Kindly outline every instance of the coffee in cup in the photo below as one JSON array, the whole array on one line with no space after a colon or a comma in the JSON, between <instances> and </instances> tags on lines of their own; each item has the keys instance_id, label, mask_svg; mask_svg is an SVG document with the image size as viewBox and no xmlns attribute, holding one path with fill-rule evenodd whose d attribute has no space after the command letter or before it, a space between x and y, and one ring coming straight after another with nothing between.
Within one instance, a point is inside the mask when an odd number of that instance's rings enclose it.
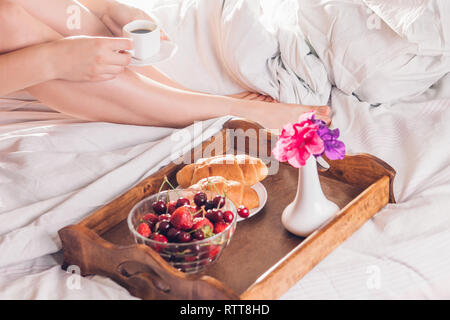
<instances>
[{"instance_id":1,"label":"coffee in cup","mask_svg":"<svg viewBox=\"0 0 450 320\"><path fill-rule=\"evenodd\" d=\"M136 20L129 23L123 27L123 37L129 38L133 40L134 49L130 51L133 57L140 60L144 60L154 55L159 52L160 48L160 28L158 24L152 21L146 20Z\"/></svg>"}]
</instances>

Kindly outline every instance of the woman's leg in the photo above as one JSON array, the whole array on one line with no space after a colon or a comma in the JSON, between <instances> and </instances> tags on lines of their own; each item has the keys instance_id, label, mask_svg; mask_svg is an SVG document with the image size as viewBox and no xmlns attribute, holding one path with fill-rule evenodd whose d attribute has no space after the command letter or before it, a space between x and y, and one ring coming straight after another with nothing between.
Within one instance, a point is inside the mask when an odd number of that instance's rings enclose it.
<instances>
[{"instance_id":1,"label":"woman's leg","mask_svg":"<svg viewBox=\"0 0 450 320\"><path fill-rule=\"evenodd\" d=\"M218 96L189 92L169 87L137 73L127 70L115 79L109 81L93 83L79 82L80 83L57 80L46 82L27 89L29 92L42 102L59 111L84 119L98 121L103 121L141 125L152 125L182 127L190 124L196 120L202 120L230 114L251 119L271 128L280 127L283 123L295 120L300 114L310 110L317 110L322 118L327 119L329 112L327 107L320 108L296 105L280 104L275 105L259 101L248 101ZM49 27L24 11L14 6L7 10L14 11L14 19L9 19L7 13L0 23L0 29L6 26L17 28L18 23L24 25L33 25L34 29L21 30L23 34L17 33L12 41L23 46L25 40L30 40L30 44L38 42L43 30L48 30ZM48 37L51 33L46 33L40 42L49 41ZM54 40L62 37L55 31L53 35ZM32 30L33 38L29 35ZM10 44L10 48L15 46Z\"/></svg>"},{"instance_id":2,"label":"woman's leg","mask_svg":"<svg viewBox=\"0 0 450 320\"><path fill-rule=\"evenodd\" d=\"M32 18L26 15L25 11L19 6L9 1L4 0L0 0L0 54L24 48L33 45L54 40L54 39L60 36L52 29L38 20ZM19 27L21 19L27 18L23 27Z\"/></svg>"}]
</instances>

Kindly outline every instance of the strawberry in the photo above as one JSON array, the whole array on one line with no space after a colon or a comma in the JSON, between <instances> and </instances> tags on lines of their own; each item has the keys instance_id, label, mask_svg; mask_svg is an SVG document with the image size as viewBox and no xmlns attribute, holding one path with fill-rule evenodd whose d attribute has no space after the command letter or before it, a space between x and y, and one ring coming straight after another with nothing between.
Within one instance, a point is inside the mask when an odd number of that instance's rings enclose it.
<instances>
[{"instance_id":1,"label":"strawberry","mask_svg":"<svg viewBox=\"0 0 450 320\"><path fill-rule=\"evenodd\" d=\"M167 238L163 235L162 234L154 233L151 237L152 240L157 241L163 243L168 243L168 242ZM154 250L158 252L162 250L166 247L164 244L152 244L151 246Z\"/></svg>"},{"instance_id":2,"label":"strawberry","mask_svg":"<svg viewBox=\"0 0 450 320\"><path fill-rule=\"evenodd\" d=\"M193 221L193 224L192 228L193 230L202 229L206 226L209 226L211 230L214 230L214 226L209 219L200 217L199 218L195 218Z\"/></svg>"},{"instance_id":3,"label":"strawberry","mask_svg":"<svg viewBox=\"0 0 450 320\"><path fill-rule=\"evenodd\" d=\"M220 252L221 248L220 246L212 245L211 245L209 249L209 258L212 260L214 260Z\"/></svg>"},{"instance_id":4,"label":"strawberry","mask_svg":"<svg viewBox=\"0 0 450 320\"><path fill-rule=\"evenodd\" d=\"M137 231L138 233L144 237L148 238L150 236L151 232L151 230L147 223L142 223L138 226Z\"/></svg>"},{"instance_id":5,"label":"strawberry","mask_svg":"<svg viewBox=\"0 0 450 320\"><path fill-rule=\"evenodd\" d=\"M181 206L175 210L171 216L170 221L173 226L178 229L187 230L191 229L193 225L190 208L186 206Z\"/></svg>"},{"instance_id":6,"label":"strawberry","mask_svg":"<svg viewBox=\"0 0 450 320\"><path fill-rule=\"evenodd\" d=\"M214 226L214 233L216 234L220 233L225 230L228 226L230 224L220 221L222 222L217 222Z\"/></svg>"},{"instance_id":7,"label":"strawberry","mask_svg":"<svg viewBox=\"0 0 450 320\"><path fill-rule=\"evenodd\" d=\"M159 219L157 215L153 213L149 213L145 215L144 214L143 219L144 221L149 222L155 223L159 221Z\"/></svg>"}]
</instances>

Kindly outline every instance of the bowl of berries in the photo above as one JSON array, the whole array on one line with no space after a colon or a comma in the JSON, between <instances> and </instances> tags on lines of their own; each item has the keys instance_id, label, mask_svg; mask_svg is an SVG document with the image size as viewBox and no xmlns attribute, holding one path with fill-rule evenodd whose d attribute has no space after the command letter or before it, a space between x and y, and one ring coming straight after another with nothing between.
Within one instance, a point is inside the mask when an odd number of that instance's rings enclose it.
<instances>
[{"instance_id":1,"label":"bowl of berries","mask_svg":"<svg viewBox=\"0 0 450 320\"><path fill-rule=\"evenodd\" d=\"M201 191L190 189L174 189L160 192L142 200L135 205L128 216L128 226L135 239L136 243L148 245L170 264L177 269L189 274L202 272L218 259L224 249L228 244L235 230L237 218L236 207L226 196L209 191Z\"/></svg>"}]
</instances>

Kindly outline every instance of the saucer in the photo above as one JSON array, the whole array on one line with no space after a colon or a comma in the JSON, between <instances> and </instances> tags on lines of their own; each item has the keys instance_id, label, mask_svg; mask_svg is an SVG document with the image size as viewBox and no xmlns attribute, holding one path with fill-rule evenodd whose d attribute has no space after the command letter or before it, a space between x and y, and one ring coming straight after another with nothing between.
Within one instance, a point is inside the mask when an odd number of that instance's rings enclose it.
<instances>
[{"instance_id":1,"label":"saucer","mask_svg":"<svg viewBox=\"0 0 450 320\"><path fill-rule=\"evenodd\" d=\"M268 197L267 191L263 184L259 182L254 185L251 188L255 190L258 195L260 204L257 208L250 209L249 215L247 218L243 218L238 215L237 219L237 223L238 222L246 220L260 212L261 210L265 205L267 201Z\"/></svg>"},{"instance_id":2,"label":"saucer","mask_svg":"<svg viewBox=\"0 0 450 320\"><path fill-rule=\"evenodd\" d=\"M176 44L170 41L164 40L161 41L160 51L156 54L150 57L143 60L137 59L132 57L131 61L130 66L149 66L164 61L173 57L176 52L178 48Z\"/></svg>"}]
</instances>

